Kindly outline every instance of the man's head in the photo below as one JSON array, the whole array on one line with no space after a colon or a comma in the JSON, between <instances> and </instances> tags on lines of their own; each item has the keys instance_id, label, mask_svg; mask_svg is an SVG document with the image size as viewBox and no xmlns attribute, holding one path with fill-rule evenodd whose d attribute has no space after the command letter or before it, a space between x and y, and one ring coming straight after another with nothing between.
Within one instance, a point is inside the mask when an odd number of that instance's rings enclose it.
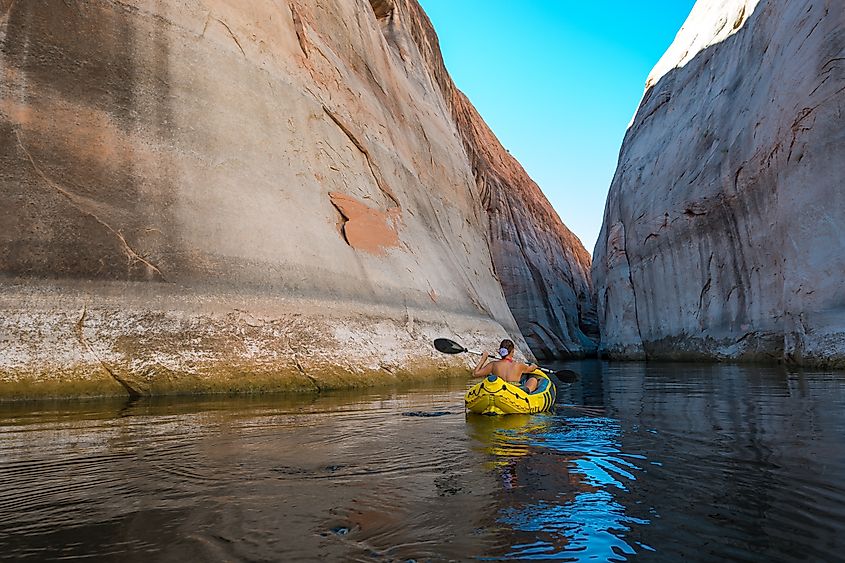
<instances>
[{"instance_id":1,"label":"man's head","mask_svg":"<svg viewBox=\"0 0 845 563\"><path fill-rule=\"evenodd\" d=\"M499 355L502 357L504 357L512 355L514 350L514 343L509 339L505 339L500 342Z\"/></svg>"}]
</instances>

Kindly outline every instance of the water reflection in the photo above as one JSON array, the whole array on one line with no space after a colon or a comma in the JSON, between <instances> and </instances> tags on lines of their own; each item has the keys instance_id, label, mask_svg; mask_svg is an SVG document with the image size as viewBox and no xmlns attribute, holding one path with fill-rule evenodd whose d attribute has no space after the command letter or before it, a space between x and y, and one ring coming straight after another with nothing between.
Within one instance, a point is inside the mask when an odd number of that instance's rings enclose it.
<instances>
[{"instance_id":1,"label":"water reflection","mask_svg":"<svg viewBox=\"0 0 845 563\"><path fill-rule=\"evenodd\" d=\"M628 483L636 480L644 455L622 452L620 441L621 431L619 421L610 418L587 416L573 408L560 407L556 414L529 417L491 417L467 415L467 428L477 447L487 455L501 486L497 495L499 499L498 522L507 526L509 549L492 559L550 559L572 561L588 560L611 561L650 547L641 543L630 545L625 537L634 525L645 526L650 520L628 514L618 494L628 491Z\"/></svg>"},{"instance_id":2,"label":"water reflection","mask_svg":"<svg viewBox=\"0 0 845 563\"><path fill-rule=\"evenodd\" d=\"M463 411L464 384L418 389L315 396L146 400L129 405L108 402L0 405L0 559L45 561L84 558L103 560L360 561L548 559L563 561L623 561L739 560L748 561L841 560L845 542L845 378L841 373L791 372L776 368L674 364L592 364L568 365L583 374L579 383L559 390L556 412L547 415L496 417L466 416Z\"/></svg>"}]
</instances>

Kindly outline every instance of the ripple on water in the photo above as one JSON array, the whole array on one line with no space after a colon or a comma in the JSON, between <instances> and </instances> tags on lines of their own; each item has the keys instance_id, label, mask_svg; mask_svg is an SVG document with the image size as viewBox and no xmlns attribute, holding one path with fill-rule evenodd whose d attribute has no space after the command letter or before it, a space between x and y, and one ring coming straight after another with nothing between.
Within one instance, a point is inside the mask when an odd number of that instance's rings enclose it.
<instances>
[{"instance_id":1,"label":"ripple on water","mask_svg":"<svg viewBox=\"0 0 845 563\"><path fill-rule=\"evenodd\" d=\"M463 415L463 388L374 395L311 397L301 402L278 398L153 402L74 409L0 412L0 546L4 558L46 560L95 556L100 559L150 558L222 560L414 560L531 559L620 561L632 558L668 561L691 559L768 561L840 559L845 535L845 379L834 374L785 374L768 369L637 364L584 364L580 381L560 391L567 403L548 416L479 417Z\"/></svg>"},{"instance_id":2,"label":"ripple on water","mask_svg":"<svg viewBox=\"0 0 845 563\"><path fill-rule=\"evenodd\" d=\"M546 418L545 424L527 424L522 428L501 430L491 433L489 452L498 458L498 464L506 469L507 477L503 482L509 503L499 511L499 521L515 532L513 546L499 558L518 559L610 560L621 555L636 553L636 548L627 542L625 536L635 526L647 525L649 520L629 515L626 507L617 500L616 493L627 489L641 468L633 462L646 457L638 453L622 451L619 441L621 430L618 420L602 417L556 415ZM535 541L520 541L524 536Z\"/></svg>"}]
</instances>

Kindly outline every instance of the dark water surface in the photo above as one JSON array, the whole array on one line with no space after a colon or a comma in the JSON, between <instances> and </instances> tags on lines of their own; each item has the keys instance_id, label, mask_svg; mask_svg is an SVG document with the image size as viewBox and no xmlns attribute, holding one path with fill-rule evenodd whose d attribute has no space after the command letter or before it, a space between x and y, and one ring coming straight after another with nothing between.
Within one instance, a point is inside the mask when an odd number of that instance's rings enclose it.
<instances>
[{"instance_id":1,"label":"dark water surface","mask_svg":"<svg viewBox=\"0 0 845 563\"><path fill-rule=\"evenodd\" d=\"M775 368L665 364L603 364L596 362L568 365L584 374L577 384L560 388L558 408L550 415L491 418L463 414L463 386L290 398L276 397L154 401L0 405L0 559L37 561L82 558L128 561L291 561L295 560L362 561L545 559L562 561L685 560L784 561L845 560L845 374L796 372Z\"/></svg>"}]
</instances>

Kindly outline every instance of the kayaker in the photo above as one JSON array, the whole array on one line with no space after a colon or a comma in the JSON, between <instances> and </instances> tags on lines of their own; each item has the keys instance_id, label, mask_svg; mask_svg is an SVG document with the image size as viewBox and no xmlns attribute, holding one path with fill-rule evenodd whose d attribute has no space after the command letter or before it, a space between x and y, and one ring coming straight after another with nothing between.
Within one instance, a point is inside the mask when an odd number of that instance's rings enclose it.
<instances>
[{"instance_id":1,"label":"kayaker","mask_svg":"<svg viewBox=\"0 0 845 563\"><path fill-rule=\"evenodd\" d=\"M537 389L540 381L535 377L528 377L526 381L522 384L522 376L539 368L534 364L529 365L513 360L514 344L510 339L506 339L501 342L499 349L500 360L495 360L487 364L489 353L484 352L474 371L474 376L482 377L493 374L507 382L522 386L527 392L531 393Z\"/></svg>"}]
</instances>

